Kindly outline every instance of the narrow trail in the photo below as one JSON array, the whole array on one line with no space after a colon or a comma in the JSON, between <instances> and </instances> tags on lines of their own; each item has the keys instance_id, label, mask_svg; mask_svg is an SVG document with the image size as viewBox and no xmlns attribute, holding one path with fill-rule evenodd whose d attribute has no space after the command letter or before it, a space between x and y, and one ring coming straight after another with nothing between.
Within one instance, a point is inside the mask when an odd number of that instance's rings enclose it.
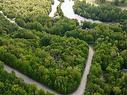
<instances>
[{"instance_id":1,"label":"narrow trail","mask_svg":"<svg viewBox=\"0 0 127 95\"><path fill-rule=\"evenodd\" d=\"M36 85L38 89L42 89L47 92L47 91L57 95L60 95L58 93L50 89L44 85L37 82L33 80L27 76L23 74L9 66L4 64L4 70L8 72L9 73L13 72L11 71L15 72L15 74L18 78L22 78L23 79L25 83L30 84L35 84Z\"/></svg>"},{"instance_id":2,"label":"narrow trail","mask_svg":"<svg viewBox=\"0 0 127 95\"><path fill-rule=\"evenodd\" d=\"M5 18L6 19L11 23L16 24L15 22L15 18L13 19L11 19L4 15L4 14L1 10L0 12Z\"/></svg>"},{"instance_id":3,"label":"narrow trail","mask_svg":"<svg viewBox=\"0 0 127 95\"><path fill-rule=\"evenodd\" d=\"M72 94L70 95L84 95L84 94L86 87L88 75L90 71L90 68L91 66L94 53L94 49L93 51L92 47L89 46L89 53L88 58L86 63L86 67L85 67L81 81L79 86L77 90Z\"/></svg>"},{"instance_id":4,"label":"narrow trail","mask_svg":"<svg viewBox=\"0 0 127 95\"><path fill-rule=\"evenodd\" d=\"M0 12L5 18L6 19L11 23L16 25L17 26L21 29L24 29L18 25L15 21L15 18L11 19L6 16L1 10Z\"/></svg>"}]
</instances>

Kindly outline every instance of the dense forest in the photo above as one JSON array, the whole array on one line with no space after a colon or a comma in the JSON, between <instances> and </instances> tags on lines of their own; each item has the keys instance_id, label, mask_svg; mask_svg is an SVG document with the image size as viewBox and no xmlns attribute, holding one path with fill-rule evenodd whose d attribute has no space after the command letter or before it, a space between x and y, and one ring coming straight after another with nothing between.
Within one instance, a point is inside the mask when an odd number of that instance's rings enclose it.
<instances>
[{"instance_id":1,"label":"dense forest","mask_svg":"<svg viewBox=\"0 0 127 95\"><path fill-rule=\"evenodd\" d=\"M88 82L85 94L84 95L125 95L127 94L127 89L126 85L127 79L127 75L126 71L123 70L126 69L127 69L127 62L126 64L127 58L127 35L125 26L124 26L120 24L97 24L93 23L93 24L88 22L84 22L82 26L82 29L76 29L69 31L68 30L65 34L65 36L70 37L78 38L81 40L83 40L92 45L95 51L95 53L92 65L90 74L88 78Z\"/></svg>"},{"instance_id":2,"label":"dense forest","mask_svg":"<svg viewBox=\"0 0 127 95\"><path fill-rule=\"evenodd\" d=\"M127 88L125 84L126 84L127 80L127 73L123 70L127 68L126 60L127 58L127 34L124 30L124 28L120 25L115 25L115 27L113 23L113 25L97 25L89 24L91 27L89 28L93 35L96 35L96 39L94 43L94 48L96 52L93 61L91 71L90 75L89 75L87 87L85 95L92 95L90 94L99 95L126 95L127 93ZM88 24L87 22L87 24L84 23L84 27L86 26L87 28Z\"/></svg>"},{"instance_id":3,"label":"dense forest","mask_svg":"<svg viewBox=\"0 0 127 95\"><path fill-rule=\"evenodd\" d=\"M0 8L4 13L4 14L11 18L15 18L15 23L10 23L0 12L0 76L0 94L5 95L14 95L13 92L17 95L50 95L50 93L46 93L42 90L38 90L34 85L30 85L26 84L20 79L16 77L14 73L9 74L3 70L3 64L6 64L18 70L22 73L39 82L47 86L57 92L67 94L75 91L79 85L81 80L88 54L89 45L94 49L95 53L94 55L86 89L84 95L127 95L127 72L125 71L127 68L127 11L121 9L114 6L103 4L99 6L95 6L87 4L83 1L82 2L77 0L74 7L75 12L80 15L84 17L111 23L92 23L83 21L81 25L75 20L71 20L65 17L61 16L54 18L50 18L47 14L49 13L52 1L48 0L43 0L44 2L40 4L41 0L26 0L28 2L24 2L25 0L20 0L17 3L16 0L9 0L11 1L2 0L0 3ZM59 14L61 11L59 7ZM31 6L25 6L29 4Z\"/></svg>"},{"instance_id":4,"label":"dense forest","mask_svg":"<svg viewBox=\"0 0 127 95\"><path fill-rule=\"evenodd\" d=\"M36 86L31 84L32 85L28 84L30 85L24 83L24 81L19 78L16 77L14 72L10 73L10 74L5 71L4 72L3 65L3 64L0 60L0 95L54 95L51 93L45 92L42 90L37 90Z\"/></svg>"},{"instance_id":5,"label":"dense forest","mask_svg":"<svg viewBox=\"0 0 127 95\"><path fill-rule=\"evenodd\" d=\"M8 21L1 15L0 16L0 25L1 29L0 44L0 60L12 67L17 69L23 73L36 80L42 83L59 92L64 93L68 93L73 91L78 87L84 68L88 53L88 46L85 42L78 39L63 37L52 35L45 32L41 30L37 30L39 29L38 24L32 27L33 29L20 28L14 24L12 24ZM66 25L66 21L65 24L63 20L63 22L61 21L64 31L59 32L60 30L58 31L61 36L65 31L73 29L73 23L72 25L70 20L70 25L70 26ZM52 32L57 31L58 28L55 28L55 24L52 28ZM47 27L52 22L47 22ZM67 30L65 30L63 26L64 25ZM41 21L42 19L47 20L43 18L38 21ZM55 22L58 23L59 21ZM31 25L30 22L29 25ZM46 21L45 24L46 26Z\"/></svg>"},{"instance_id":6,"label":"dense forest","mask_svg":"<svg viewBox=\"0 0 127 95\"><path fill-rule=\"evenodd\" d=\"M53 34L59 35L62 36L78 38L78 39L86 41L88 43L93 45L96 52L95 55L92 66L91 72L89 78L87 89L85 95L98 94L103 95L108 94L113 95L111 94L120 95L118 94L126 95L127 91L127 89L125 85L124 85L126 82L126 78L127 74L122 70L127 68L126 62L127 48L127 41L126 24L121 24L117 23L111 24L100 24L85 22L83 23L82 28L78 28L78 26L75 21L66 20L66 21L64 20L64 22L62 22L63 20L59 19L61 20L57 20L52 27L55 27L56 23L60 22L57 25L57 27L61 27L61 26L67 29L63 23L65 23L68 22L68 26L72 25L75 26L72 29L64 31L62 34L63 35L54 33ZM75 23L74 25L70 23L69 25L69 22L69 21ZM56 28L55 29L57 31L60 29ZM47 31L47 32L52 34L52 33L52 32ZM96 76L96 74L97 72L98 76ZM50 30L55 28L48 29ZM100 76L100 79L97 78ZM103 53L103 57L102 55ZM103 76L103 80L102 78Z\"/></svg>"}]
</instances>

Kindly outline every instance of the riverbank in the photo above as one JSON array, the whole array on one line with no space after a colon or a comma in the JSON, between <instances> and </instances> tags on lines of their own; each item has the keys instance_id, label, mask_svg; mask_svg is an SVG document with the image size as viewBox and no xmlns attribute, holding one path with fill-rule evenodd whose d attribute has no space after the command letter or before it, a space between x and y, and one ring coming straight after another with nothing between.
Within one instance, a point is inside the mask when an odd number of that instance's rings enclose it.
<instances>
[{"instance_id":1,"label":"riverbank","mask_svg":"<svg viewBox=\"0 0 127 95\"><path fill-rule=\"evenodd\" d=\"M88 19L81 16L77 14L75 14L73 7L75 4L76 3L72 0L64 0L64 1L61 6L61 9L65 17L69 18L70 19L76 19L79 23L80 24L82 23L80 22L88 21L86 22L97 23L101 23L101 21L97 20Z\"/></svg>"}]
</instances>

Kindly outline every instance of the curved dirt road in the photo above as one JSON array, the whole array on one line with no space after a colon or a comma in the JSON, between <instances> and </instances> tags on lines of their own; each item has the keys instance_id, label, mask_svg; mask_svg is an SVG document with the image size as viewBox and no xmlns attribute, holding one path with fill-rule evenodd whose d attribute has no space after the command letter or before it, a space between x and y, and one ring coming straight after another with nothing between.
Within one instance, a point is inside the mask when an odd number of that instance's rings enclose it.
<instances>
[{"instance_id":1,"label":"curved dirt road","mask_svg":"<svg viewBox=\"0 0 127 95\"><path fill-rule=\"evenodd\" d=\"M9 67L9 66L4 64L4 70L8 72L9 73L13 72L11 71L15 72L15 74L18 78L22 78L23 79L25 83L30 84L35 84L36 85L38 89L44 89L42 90L47 91L55 94L58 95L57 92L54 91L45 86L44 85L37 82L33 80L27 76L12 68L13 67Z\"/></svg>"},{"instance_id":2,"label":"curved dirt road","mask_svg":"<svg viewBox=\"0 0 127 95\"><path fill-rule=\"evenodd\" d=\"M84 95L85 90L87 82L87 78L90 71L90 68L91 66L94 53L94 49L93 51L92 47L89 46L89 53L88 58L86 63L86 67L85 67L81 81L79 86L77 90L72 94L70 95Z\"/></svg>"},{"instance_id":3,"label":"curved dirt road","mask_svg":"<svg viewBox=\"0 0 127 95\"><path fill-rule=\"evenodd\" d=\"M87 77L90 71L90 69L93 57L94 53L93 49L91 48L93 47L89 47L89 54L87 59L86 66L84 70L82 78L79 86L77 90L73 93L70 95L83 95L83 94L85 91L86 86L87 82ZM4 65L4 70L8 72L9 73L13 72L11 71L15 72L16 76L23 79L25 83L31 84L35 84L36 85L38 89L42 89L49 92L53 93L57 95L61 95L56 92L50 89L42 84L38 83L38 82L33 80L25 75L10 67L6 65Z\"/></svg>"}]
</instances>

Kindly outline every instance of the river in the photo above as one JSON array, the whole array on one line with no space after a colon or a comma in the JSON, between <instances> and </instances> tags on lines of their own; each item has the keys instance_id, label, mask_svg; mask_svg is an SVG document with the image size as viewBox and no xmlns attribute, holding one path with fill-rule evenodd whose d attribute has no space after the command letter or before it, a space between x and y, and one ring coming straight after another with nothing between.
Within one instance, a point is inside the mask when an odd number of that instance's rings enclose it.
<instances>
[{"instance_id":1,"label":"river","mask_svg":"<svg viewBox=\"0 0 127 95\"><path fill-rule=\"evenodd\" d=\"M80 23L84 21L90 22L93 23L101 23L101 21L89 19L82 17L77 14L76 15L73 8L74 4L74 1L70 0L64 0L64 1L61 5L61 9L65 17L69 18L70 19L74 19L78 20L79 24ZM56 12L57 12L57 7L59 6L60 2L58 0L54 0L54 4L52 6L52 10L50 14L49 15L50 17L54 17Z\"/></svg>"},{"instance_id":2,"label":"river","mask_svg":"<svg viewBox=\"0 0 127 95\"><path fill-rule=\"evenodd\" d=\"M49 17L54 17L56 12L57 12L57 8L60 3L58 0L54 0L54 3L51 7L51 13L50 11Z\"/></svg>"}]
</instances>

